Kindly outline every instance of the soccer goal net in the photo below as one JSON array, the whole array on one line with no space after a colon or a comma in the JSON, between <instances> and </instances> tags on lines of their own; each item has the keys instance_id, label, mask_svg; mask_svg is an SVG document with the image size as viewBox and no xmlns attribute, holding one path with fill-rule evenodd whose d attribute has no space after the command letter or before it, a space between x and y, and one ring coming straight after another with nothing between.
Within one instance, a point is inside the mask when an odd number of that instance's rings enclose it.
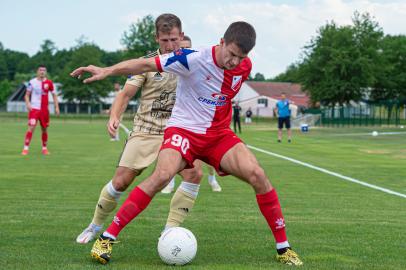
<instances>
[{"instance_id":1,"label":"soccer goal net","mask_svg":"<svg viewBox=\"0 0 406 270\"><path fill-rule=\"evenodd\" d=\"M320 126L321 124L321 115L319 114L302 114L304 115L300 115L294 119L292 119L292 127L295 128L299 128L302 126L300 125L306 124L309 126Z\"/></svg>"}]
</instances>

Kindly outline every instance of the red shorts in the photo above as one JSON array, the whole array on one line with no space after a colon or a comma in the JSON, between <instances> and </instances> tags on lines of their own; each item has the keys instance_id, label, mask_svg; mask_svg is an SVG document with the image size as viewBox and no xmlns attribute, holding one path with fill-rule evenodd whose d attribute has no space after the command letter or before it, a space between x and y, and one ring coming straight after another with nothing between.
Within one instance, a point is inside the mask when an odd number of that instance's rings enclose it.
<instances>
[{"instance_id":1,"label":"red shorts","mask_svg":"<svg viewBox=\"0 0 406 270\"><path fill-rule=\"evenodd\" d=\"M165 129L163 142L160 150L170 148L178 151L187 163L186 168L193 168L193 163L195 159L201 160L214 167L220 176L228 175L220 170L220 165L221 160L225 153L238 143L242 142L231 129L228 129L220 131L210 131L205 134L199 134L180 128L174 127L170 127Z\"/></svg>"},{"instance_id":2,"label":"red shorts","mask_svg":"<svg viewBox=\"0 0 406 270\"><path fill-rule=\"evenodd\" d=\"M44 110L32 109L31 110L28 115L28 125L31 126L35 126L37 123L37 121L41 121L40 122L41 127L46 128L49 126L49 112L48 110Z\"/></svg>"}]
</instances>

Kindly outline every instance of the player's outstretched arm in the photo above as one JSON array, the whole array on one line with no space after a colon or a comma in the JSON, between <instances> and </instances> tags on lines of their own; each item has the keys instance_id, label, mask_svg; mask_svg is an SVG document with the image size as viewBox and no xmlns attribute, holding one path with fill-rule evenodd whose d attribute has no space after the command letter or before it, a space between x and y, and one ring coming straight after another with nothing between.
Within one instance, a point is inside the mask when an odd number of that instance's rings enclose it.
<instances>
[{"instance_id":1,"label":"player's outstretched arm","mask_svg":"<svg viewBox=\"0 0 406 270\"><path fill-rule=\"evenodd\" d=\"M112 66L103 68L91 65L84 67L80 67L71 72L70 76L79 78L86 73L90 73L92 76L88 78L83 81L85 83L90 83L95 81L102 80L109 76L120 75L134 75L141 74L147 72L158 71L155 62L155 58L138 58L140 59L135 59L124 61Z\"/></svg>"}]
</instances>

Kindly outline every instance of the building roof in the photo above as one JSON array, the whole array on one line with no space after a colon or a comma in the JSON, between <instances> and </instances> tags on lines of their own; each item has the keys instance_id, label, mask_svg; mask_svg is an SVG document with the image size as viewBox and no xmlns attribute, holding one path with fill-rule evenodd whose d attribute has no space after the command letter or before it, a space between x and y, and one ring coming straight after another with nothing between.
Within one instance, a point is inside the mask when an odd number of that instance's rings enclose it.
<instances>
[{"instance_id":1,"label":"building roof","mask_svg":"<svg viewBox=\"0 0 406 270\"><path fill-rule=\"evenodd\" d=\"M261 96L266 96L275 99L281 99L281 95L283 92L286 93L288 99L292 101L296 105L306 107L308 107L310 103L310 98L306 93L302 91L300 84L293 83L279 82L266 82L250 81L246 81L247 84Z\"/></svg>"}]
</instances>

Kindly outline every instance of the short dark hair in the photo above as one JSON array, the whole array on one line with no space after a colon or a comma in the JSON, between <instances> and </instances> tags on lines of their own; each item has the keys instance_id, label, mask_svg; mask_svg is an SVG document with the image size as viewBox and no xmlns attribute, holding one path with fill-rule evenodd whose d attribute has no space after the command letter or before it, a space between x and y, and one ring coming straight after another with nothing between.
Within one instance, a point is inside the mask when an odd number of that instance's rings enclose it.
<instances>
[{"instance_id":1,"label":"short dark hair","mask_svg":"<svg viewBox=\"0 0 406 270\"><path fill-rule=\"evenodd\" d=\"M192 42L190 37L185 35L184 34L183 41L189 42L189 44L190 42L189 47L192 47Z\"/></svg>"},{"instance_id":2,"label":"short dark hair","mask_svg":"<svg viewBox=\"0 0 406 270\"><path fill-rule=\"evenodd\" d=\"M239 47L242 51L242 52L246 54L250 52L255 45L256 39L256 33L254 27L248 23L243 21L239 21L231 24L227 29L224 35L225 44L229 44L233 43Z\"/></svg>"},{"instance_id":3,"label":"short dark hair","mask_svg":"<svg viewBox=\"0 0 406 270\"><path fill-rule=\"evenodd\" d=\"M45 68L47 67L43 64L39 64L37 67L37 69L41 68Z\"/></svg>"},{"instance_id":4,"label":"short dark hair","mask_svg":"<svg viewBox=\"0 0 406 270\"><path fill-rule=\"evenodd\" d=\"M168 13L164 13L157 17L155 21L155 28L156 34L157 36L159 32L168 33L174 28L178 28L181 33L182 31L182 25L181 21L176 15Z\"/></svg>"}]
</instances>

